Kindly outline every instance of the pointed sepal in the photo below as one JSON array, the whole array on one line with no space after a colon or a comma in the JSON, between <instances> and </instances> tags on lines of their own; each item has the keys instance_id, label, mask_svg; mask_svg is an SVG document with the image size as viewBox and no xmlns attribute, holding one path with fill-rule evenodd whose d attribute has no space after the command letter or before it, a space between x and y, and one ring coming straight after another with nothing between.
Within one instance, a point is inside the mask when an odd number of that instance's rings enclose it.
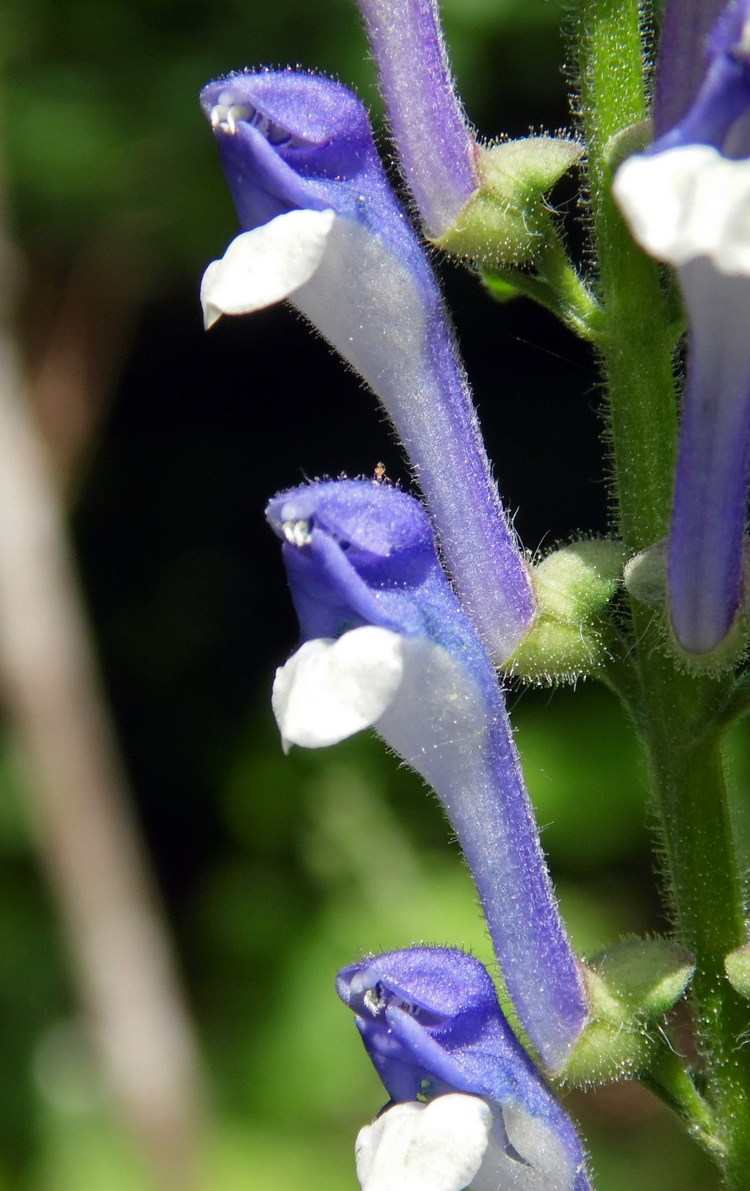
<instances>
[{"instance_id":1,"label":"pointed sepal","mask_svg":"<svg viewBox=\"0 0 750 1191\"><path fill-rule=\"evenodd\" d=\"M606 621L606 610L620 584L626 552L621 544L604 540L588 540L574 543L555 551L533 568L532 577L539 611L534 625L509 660L505 671L528 681L539 684L551 684L593 674L609 658L608 641L612 626Z\"/></svg>"},{"instance_id":2,"label":"pointed sepal","mask_svg":"<svg viewBox=\"0 0 750 1191\"><path fill-rule=\"evenodd\" d=\"M559 1076L564 1083L578 1087L595 1086L633 1077L647 1069L660 1035L653 1028L685 993L694 973L693 959L680 947L663 939L631 939L607 949L587 962L585 966L587 989L592 1007L591 1019Z\"/></svg>"},{"instance_id":3,"label":"pointed sepal","mask_svg":"<svg viewBox=\"0 0 750 1191\"><path fill-rule=\"evenodd\" d=\"M579 161L583 149L576 141L549 137L530 137L501 143L490 148L478 150L478 168L480 184L450 229L434 241L437 246L449 252L475 261L485 268L532 263L548 245L553 235L549 205L546 196L556 182Z\"/></svg>"}]
</instances>

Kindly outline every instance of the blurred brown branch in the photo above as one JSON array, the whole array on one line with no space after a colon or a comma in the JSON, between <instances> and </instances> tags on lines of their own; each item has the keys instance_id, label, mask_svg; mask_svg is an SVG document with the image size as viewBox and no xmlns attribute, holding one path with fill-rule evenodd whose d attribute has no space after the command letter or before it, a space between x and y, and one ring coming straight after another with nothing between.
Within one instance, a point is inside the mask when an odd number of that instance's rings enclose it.
<instances>
[{"instance_id":1,"label":"blurred brown branch","mask_svg":"<svg viewBox=\"0 0 750 1191\"><path fill-rule=\"evenodd\" d=\"M132 337L142 297L142 283L139 279L140 246L114 234L97 236L80 252L62 282L58 278L48 279L38 270L26 288L28 299L22 314L22 336L29 369L27 385L37 424L47 451L56 484L63 492L68 508L75 500L88 458L98 442L98 432Z\"/></svg>"},{"instance_id":2,"label":"blurred brown branch","mask_svg":"<svg viewBox=\"0 0 750 1191\"><path fill-rule=\"evenodd\" d=\"M80 987L109 1087L139 1144L153 1186L161 1191L183 1191L196 1185L201 1109L199 1062L166 931L136 825L94 659L62 510L62 492L31 412L31 394L22 372L12 321L13 255L0 223L0 275L5 279L0 292L0 677L9 723L24 763L30 812L41 858L56 897ZM84 327L74 290L48 358L47 394L54 388L67 410L86 407L81 338L71 338L71 319ZM84 419L80 432L64 441L57 464L59 478L67 479L87 436Z\"/></svg>"}]
</instances>

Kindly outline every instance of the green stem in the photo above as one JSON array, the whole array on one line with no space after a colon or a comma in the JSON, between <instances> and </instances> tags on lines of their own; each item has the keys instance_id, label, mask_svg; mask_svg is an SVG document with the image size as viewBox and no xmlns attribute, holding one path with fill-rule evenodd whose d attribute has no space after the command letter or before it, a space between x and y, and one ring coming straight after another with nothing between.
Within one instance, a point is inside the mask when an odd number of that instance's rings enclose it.
<instances>
[{"instance_id":1,"label":"green stem","mask_svg":"<svg viewBox=\"0 0 750 1191\"><path fill-rule=\"evenodd\" d=\"M716 1122L713 1114L696 1087L684 1064L682 1057L673 1050L666 1038L654 1055L647 1070L641 1074L640 1081L673 1110L683 1121L708 1153L722 1163L725 1157L724 1148L716 1136Z\"/></svg>"},{"instance_id":2,"label":"green stem","mask_svg":"<svg viewBox=\"0 0 750 1191\"><path fill-rule=\"evenodd\" d=\"M674 345L673 330L661 286L658 267L636 247L611 197L608 144L620 131L647 118L639 0L578 0L580 103L587 146L587 165L592 227L600 268L599 283L606 314L606 332L598 341L608 388L608 427L612 450L612 478L619 518L618 531L628 546L639 551L665 535L669 518L676 439L676 405L672 358Z\"/></svg>"},{"instance_id":3,"label":"green stem","mask_svg":"<svg viewBox=\"0 0 750 1191\"><path fill-rule=\"evenodd\" d=\"M633 680L618 683L633 715L648 756L665 884L677 938L696 958L692 1005L705 1099L690 1099L688 1084L670 1073L672 1091L680 1092L679 1110L698 1137L706 1131L706 1107L716 1121L709 1147L721 1161L729 1187L746 1189L750 1182L750 1049L740 1046L748 1021L748 1007L724 977L724 956L745 941L744 904L720 751L720 720L729 700L732 680L689 675L670 657L658 615L632 600L632 645L620 666L632 666ZM622 130L646 118L645 67L638 0L578 0L580 105L587 144L592 233L600 263L599 288L605 315L604 334L597 339L606 384L608 426L618 530L628 547L642 549L667 534L677 433L673 368L674 312L660 281L658 267L636 248L611 198L608 147Z\"/></svg>"},{"instance_id":4,"label":"green stem","mask_svg":"<svg viewBox=\"0 0 750 1191\"><path fill-rule=\"evenodd\" d=\"M497 267L482 271L482 278L490 294L501 302L517 295L528 297L553 313L577 336L596 345L604 334L603 311L595 296L577 271L551 221L546 229L547 243L535 261L536 273L509 266L505 268Z\"/></svg>"},{"instance_id":5,"label":"green stem","mask_svg":"<svg viewBox=\"0 0 750 1191\"><path fill-rule=\"evenodd\" d=\"M732 690L722 714L722 722L729 728L750 713L750 674L745 673L737 681Z\"/></svg>"},{"instance_id":6,"label":"green stem","mask_svg":"<svg viewBox=\"0 0 750 1191\"><path fill-rule=\"evenodd\" d=\"M725 979L724 962L726 954L746 941L743 897L715 714L725 701L724 683L677 674L670 660L658 651L647 629L641 655L642 701L637 720L648 751L659 822L664 870L677 936L695 957L696 971L692 988L692 1008L707 1100L717 1119L716 1135L725 1152L724 1167L729 1186L746 1189L750 1181L750 1052L739 1043L748 1023L748 1005Z\"/></svg>"},{"instance_id":7,"label":"green stem","mask_svg":"<svg viewBox=\"0 0 750 1191\"><path fill-rule=\"evenodd\" d=\"M599 303L574 266L553 226L548 242L537 262L538 275L554 294L556 314L574 333L591 342L598 343L604 331L603 312Z\"/></svg>"}]
</instances>

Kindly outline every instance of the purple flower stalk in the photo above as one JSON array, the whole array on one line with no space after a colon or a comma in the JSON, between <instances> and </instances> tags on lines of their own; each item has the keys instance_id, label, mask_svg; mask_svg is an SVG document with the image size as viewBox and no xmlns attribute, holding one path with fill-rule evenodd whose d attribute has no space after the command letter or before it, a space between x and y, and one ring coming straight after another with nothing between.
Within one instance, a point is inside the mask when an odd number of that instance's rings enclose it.
<instances>
[{"instance_id":1,"label":"purple flower stalk","mask_svg":"<svg viewBox=\"0 0 750 1191\"><path fill-rule=\"evenodd\" d=\"M379 397L410 459L433 518L448 569L486 647L497 662L506 660L529 628L535 611L528 569L502 507L485 452L469 389L442 299L425 254L389 186L376 153L366 112L357 98L340 84L321 77L286 71L236 74L207 85L200 99L217 137L222 162L243 230L221 261L209 265L201 291L208 326L222 314L248 312L288 298L355 368Z\"/></svg>"},{"instance_id":2,"label":"purple flower stalk","mask_svg":"<svg viewBox=\"0 0 750 1191\"><path fill-rule=\"evenodd\" d=\"M401 1186L426 1191L461 1191L470 1184L473 1191L587 1191L590 1187L583 1150L575 1128L515 1038L501 1010L489 973L476 959L460 951L443 948L414 948L374 957L340 971L337 981L338 996L352 1009L365 1046L394 1104L358 1137L357 1171L364 1191L397 1191Z\"/></svg>"},{"instance_id":3,"label":"purple flower stalk","mask_svg":"<svg viewBox=\"0 0 750 1191\"><path fill-rule=\"evenodd\" d=\"M744 599L743 558L750 451L750 237L746 215L750 190L750 0L733 0L716 23L709 39L708 69L694 102L679 123L658 139L648 153L628 159L617 173L613 190L637 240L654 256L677 267L689 318L688 367L668 550L668 591L672 625L676 640L689 654L711 654L729 635ZM672 65L662 52L660 69L673 78Z\"/></svg>"},{"instance_id":4,"label":"purple flower stalk","mask_svg":"<svg viewBox=\"0 0 750 1191\"><path fill-rule=\"evenodd\" d=\"M379 72L380 86L402 167L428 237L437 240L450 229L480 184L476 156L476 142L455 91L442 34L436 0L358 0Z\"/></svg>"},{"instance_id":5,"label":"purple flower stalk","mask_svg":"<svg viewBox=\"0 0 750 1191\"><path fill-rule=\"evenodd\" d=\"M561 1067L586 1021L587 1009L580 974L559 916L498 681L491 662L441 569L428 516L416 499L395 488L368 480L319 482L279 494L267 508L268 521L284 542L283 555L304 644L278 673L274 689L274 709L285 744L324 747L370 726L433 787L445 808L474 877L502 972L520 1019L547 1068Z\"/></svg>"}]
</instances>

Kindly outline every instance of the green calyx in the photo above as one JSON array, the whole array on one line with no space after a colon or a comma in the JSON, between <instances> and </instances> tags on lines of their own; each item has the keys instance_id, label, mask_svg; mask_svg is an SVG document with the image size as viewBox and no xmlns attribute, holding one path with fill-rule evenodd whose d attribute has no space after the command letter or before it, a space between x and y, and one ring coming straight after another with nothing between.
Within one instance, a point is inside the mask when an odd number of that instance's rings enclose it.
<instances>
[{"instance_id":1,"label":"green calyx","mask_svg":"<svg viewBox=\"0 0 750 1191\"><path fill-rule=\"evenodd\" d=\"M662 1016L679 1000L686 990L694 971L692 958L685 949L667 940L658 938L648 939L635 938L626 940L602 952L590 961L590 967L596 972L619 1002L652 1021Z\"/></svg>"},{"instance_id":2,"label":"green calyx","mask_svg":"<svg viewBox=\"0 0 750 1191\"><path fill-rule=\"evenodd\" d=\"M537 617L531 629L509 660L506 668L509 673L539 684L550 684L557 681L571 681L594 672L606 661L608 654L607 640L609 627L603 615L619 584L626 555L620 544L604 540L591 540L574 543L554 552L533 568L532 576L538 607Z\"/></svg>"},{"instance_id":3,"label":"green calyx","mask_svg":"<svg viewBox=\"0 0 750 1191\"><path fill-rule=\"evenodd\" d=\"M741 609L724 641L712 652L700 655L686 652L671 634L668 621L667 560L667 541L663 539L632 557L624 568L623 580L626 591L637 602L651 609L659 611L663 615L665 645L672 653L681 668L686 671L716 677L734 668L747 650L748 640L748 615L746 609ZM745 586L750 578L750 568L745 568Z\"/></svg>"},{"instance_id":4,"label":"green calyx","mask_svg":"<svg viewBox=\"0 0 750 1191\"><path fill-rule=\"evenodd\" d=\"M633 1077L649 1068L659 1033L650 1027L664 1016L684 994L695 970L691 958L681 947L660 939L633 939L611 947L587 962L584 970L592 1016L559 1077L568 1086L599 1085Z\"/></svg>"},{"instance_id":5,"label":"green calyx","mask_svg":"<svg viewBox=\"0 0 750 1191\"><path fill-rule=\"evenodd\" d=\"M664 608L666 604L666 586L667 542L663 539L632 557L625 566L623 577L624 585L629 595L642 604L650 608Z\"/></svg>"},{"instance_id":6,"label":"green calyx","mask_svg":"<svg viewBox=\"0 0 750 1191\"><path fill-rule=\"evenodd\" d=\"M485 268L532 264L554 238L550 209L545 198L546 193L580 158L583 149L575 141L549 137L530 137L502 143L488 149L480 148L478 164L480 184L451 228L435 241L436 246L451 253L472 259Z\"/></svg>"},{"instance_id":7,"label":"green calyx","mask_svg":"<svg viewBox=\"0 0 750 1191\"><path fill-rule=\"evenodd\" d=\"M725 959L725 969L727 978L735 990L744 998L750 1000L750 944L746 944L729 953Z\"/></svg>"},{"instance_id":8,"label":"green calyx","mask_svg":"<svg viewBox=\"0 0 750 1191\"><path fill-rule=\"evenodd\" d=\"M652 120L644 120L621 129L608 139L603 148L603 161L610 174L613 176L618 166L629 156L645 149L654 139Z\"/></svg>"}]
</instances>

